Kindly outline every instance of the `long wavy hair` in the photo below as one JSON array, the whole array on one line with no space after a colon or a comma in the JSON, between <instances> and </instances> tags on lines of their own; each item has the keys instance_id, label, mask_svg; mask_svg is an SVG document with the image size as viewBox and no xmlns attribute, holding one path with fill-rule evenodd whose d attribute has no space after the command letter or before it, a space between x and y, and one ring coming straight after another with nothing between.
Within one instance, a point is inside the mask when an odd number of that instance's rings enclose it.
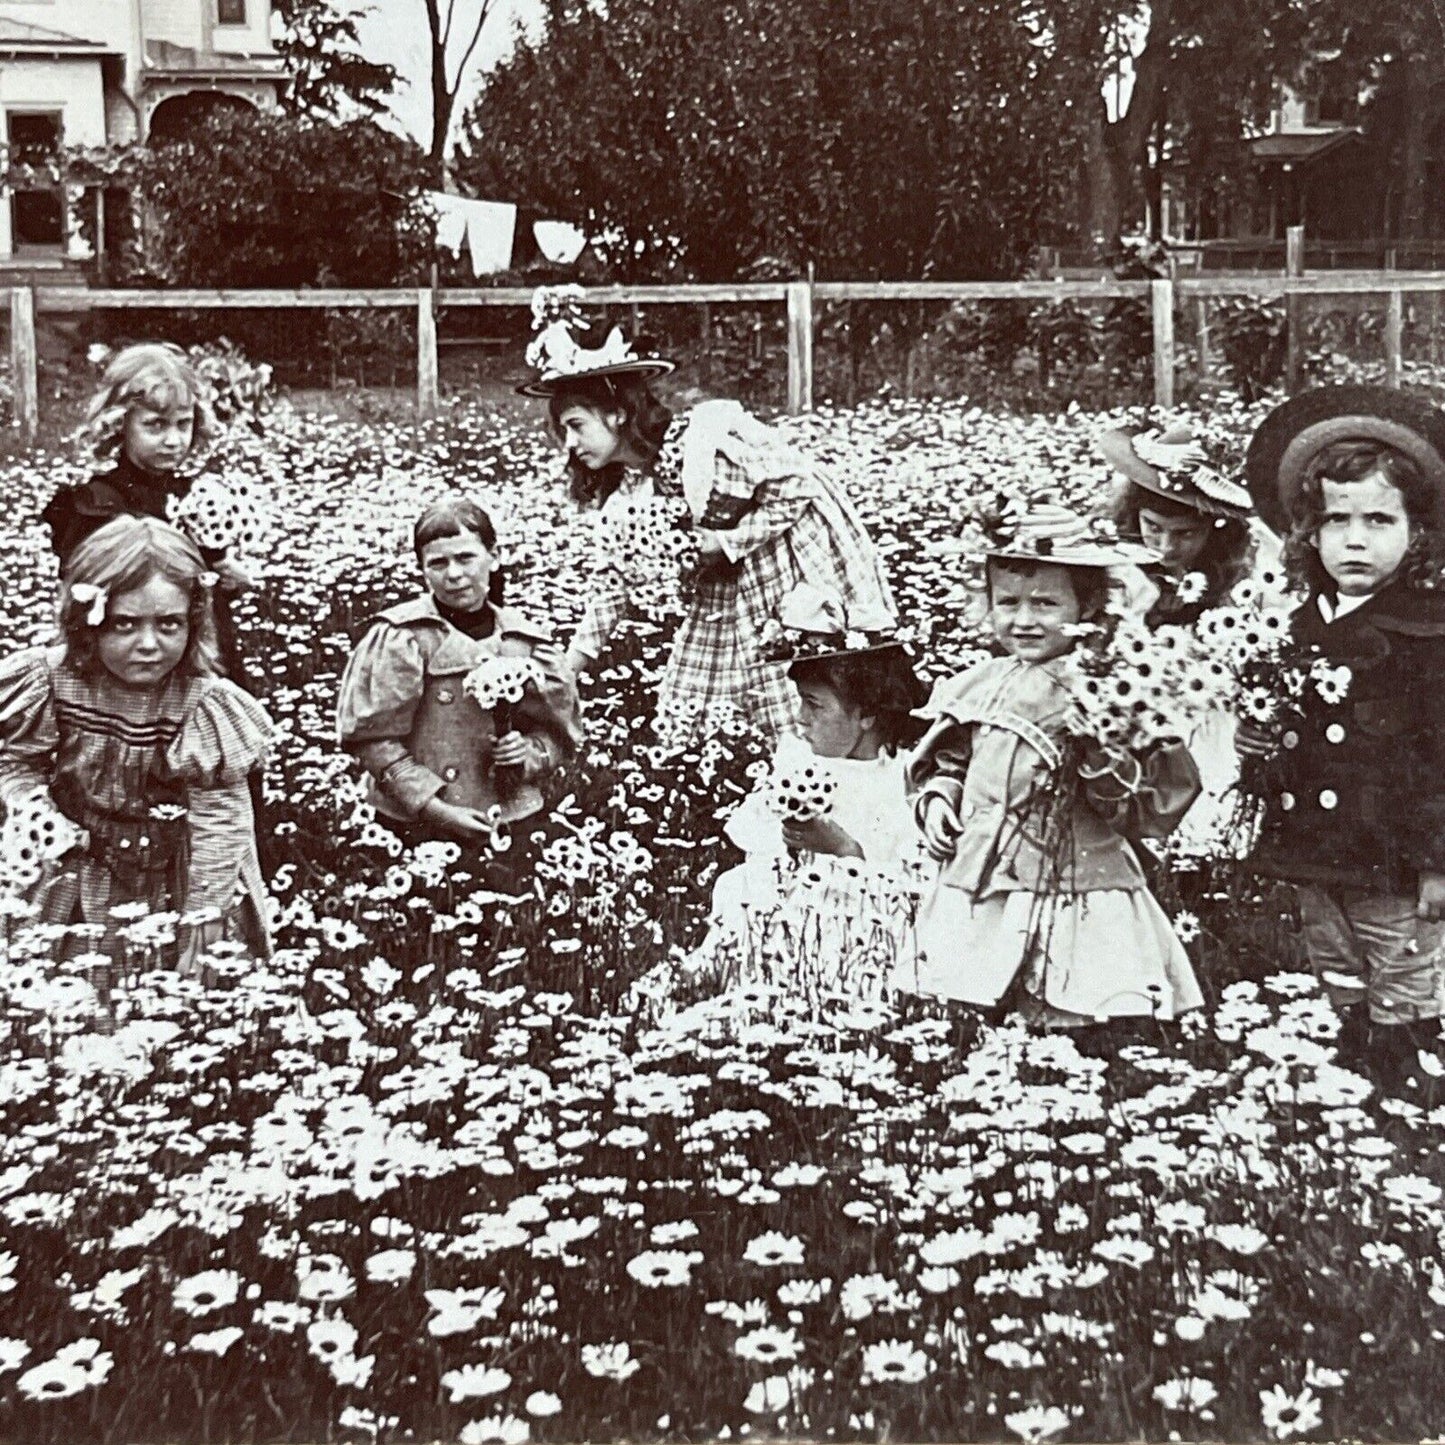
<instances>
[{"instance_id":1,"label":"long wavy hair","mask_svg":"<svg viewBox=\"0 0 1445 1445\"><path fill-rule=\"evenodd\" d=\"M1131 541L1142 541L1139 512L1144 509L1172 519L1201 520L1210 524L1210 533L1199 556L1188 569L1206 577L1206 587L1201 607L1217 606L1250 571L1252 543L1248 524L1244 519L1214 515L1179 500L1158 495L1125 478L1117 486L1107 513L1115 523L1121 537Z\"/></svg>"},{"instance_id":2,"label":"long wavy hair","mask_svg":"<svg viewBox=\"0 0 1445 1445\"><path fill-rule=\"evenodd\" d=\"M496 552L497 542L495 527L489 514L474 500L466 496L446 495L429 504L418 517L413 530L413 546L419 564L422 560L424 549L429 544L440 539L471 534L477 537L491 554ZM504 589L503 569L494 566L488 586L488 601L494 608L503 605Z\"/></svg>"},{"instance_id":3,"label":"long wavy hair","mask_svg":"<svg viewBox=\"0 0 1445 1445\"><path fill-rule=\"evenodd\" d=\"M927 729L927 722L910 715L927 701L928 689L916 675L910 657L900 647L883 650L800 660L790 666L788 676L799 685L811 683L829 688L839 699L865 717L873 716L881 749L890 756L915 744Z\"/></svg>"},{"instance_id":4,"label":"long wavy hair","mask_svg":"<svg viewBox=\"0 0 1445 1445\"><path fill-rule=\"evenodd\" d=\"M1397 576L1409 587L1428 590L1439 586L1445 561L1445 541L1439 529L1436 511L1438 499L1435 487L1411 458L1387 444L1364 438L1333 443L1313 459L1302 481L1291 529L1284 545L1284 560L1289 579L1314 593L1334 589L1319 557L1317 537L1324 518L1322 485L1325 481L1343 484L1358 482L1377 472L1400 491L1410 526L1410 541Z\"/></svg>"},{"instance_id":5,"label":"long wavy hair","mask_svg":"<svg viewBox=\"0 0 1445 1445\"><path fill-rule=\"evenodd\" d=\"M193 410L192 452L214 439L220 428L207 401L201 381L183 349L171 343L141 343L121 349L110 361L89 407L81 434L95 460L117 460L122 452L125 421L132 410L142 407L161 412L188 406Z\"/></svg>"},{"instance_id":6,"label":"long wavy hair","mask_svg":"<svg viewBox=\"0 0 1445 1445\"><path fill-rule=\"evenodd\" d=\"M109 616L96 626L88 620L94 599L74 596L76 587L101 589L105 593L107 612L114 597L143 587L158 576L178 587L187 597L188 643L176 670L187 676L212 676L220 674L212 601L213 576L192 541L170 525L153 517L122 515L98 529L74 548L62 578L58 616L69 663L80 675L93 679L104 671L97 644Z\"/></svg>"},{"instance_id":7,"label":"long wavy hair","mask_svg":"<svg viewBox=\"0 0 1445 1445\"><path fill-rule=\"evenodd\" d=\"M562 418L569 408L581 407L599 414L617 412L622 416L619 438L650 465L659 454L673 414L641 377L626 376L581 378L554 391L547 402L553 434L562 437ZM620 487L626 468L618 461L594 471L569 454L567 465L570 495L582 507L599 505Z\"/></svg>"}]
</instances>

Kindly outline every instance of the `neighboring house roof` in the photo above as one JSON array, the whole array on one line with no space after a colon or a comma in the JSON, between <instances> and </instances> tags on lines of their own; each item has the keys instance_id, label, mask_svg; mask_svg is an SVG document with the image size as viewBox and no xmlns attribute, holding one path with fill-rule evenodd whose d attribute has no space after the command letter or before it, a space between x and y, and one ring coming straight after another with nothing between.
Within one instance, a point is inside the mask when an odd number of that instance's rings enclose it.
<instances>
[{"instance_id":1,"label":"neighboring house roof","mask_svg":"<svg viewBox=\"0 0 1445 1445\"><path fill-rule=\"evenodd\" d=\"M1309 164L1349 142L1363 138L1360 131L1352 127L1342 127L1333 130L1269 135L1252 139L1247 143L1250 154L1255 160L1270 164Z\"/></svg>"},{"instance_id":2,"label":"neighboring house roof","mask_svg":"<svg viewBox=\"0 0 1445 1445\"><path fill-rule=\"evenodd\" d=\"M285 74L278 56L205 52L166 41L148 40L145 44L145 63L141 82L210 79L215 80L258 79L279 79Z\"/></svg>"},{"instance_id":3,"label":"neighboring house roof","mask_svg":"<svg viewBox=\"0 0 1445 1445\"><path fill-rule=\"evenodd\" d=\"M98 55L108 53L108 47L100 42L85 39L55 30L0 16L0 54L15 55L32 54L49 56L57 54Z\"/></svg>"}]
</instances>

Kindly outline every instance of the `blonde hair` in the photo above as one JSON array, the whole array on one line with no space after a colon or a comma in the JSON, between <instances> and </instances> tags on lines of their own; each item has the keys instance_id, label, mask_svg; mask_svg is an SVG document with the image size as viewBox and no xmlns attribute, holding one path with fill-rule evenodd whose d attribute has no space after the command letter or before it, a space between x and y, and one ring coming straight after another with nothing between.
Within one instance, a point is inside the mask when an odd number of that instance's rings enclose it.
<instances>
[{"instance_id":1,"label":"blonde hair","mask_svg":"<svg viewBox=\"0 0 1445 1445\"><path fill-rule=\"evenodd\" d=\"M81 676L94 677L103 666L96 643L104 620L95 625L89 620L97 589L103 595L105 611L116 595L140 588L159 576L186 593L189 639L177 669L197 677L220 674L211 590L215 580L193 542L167 523L151 517L121 515L77 544L62 575L59 616L68 662ZM83 596L75 597L75 589L81 588Z\"/></svg>"},{"instance_id":2,"label":"blonde hair","mask_svg":"<svg viewBox=\"0 0 1445 1445\"><path fill-rule=\"evenodd\" d=\"M126 417L137 406L162 411L189 404L193 408L194 426L191 450L215 437L219 429L196 370L184 351L173 343L141 343L124 348L111 359L103 375L101 385L92 400L81 434L96 459L112 459L120 454Z\"/></svg>"}]
</instances>

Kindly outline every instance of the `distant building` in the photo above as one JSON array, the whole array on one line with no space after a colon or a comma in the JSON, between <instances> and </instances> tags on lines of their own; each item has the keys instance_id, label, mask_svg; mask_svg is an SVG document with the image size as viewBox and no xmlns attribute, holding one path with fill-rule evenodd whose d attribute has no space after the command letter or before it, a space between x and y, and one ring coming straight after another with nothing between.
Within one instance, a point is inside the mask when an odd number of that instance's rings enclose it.
<instances>
[{"instance_id":1,"label":"distant building","mask_svg":"<svg viewBox=\"0 0 1445 1445\"><path fill-rule=\"evenodd\" d=\"M64 269L91 254L70 215L76 203L91 198L104 226L105 200L60 176L55 160L63 146L97 147L165 137L208 109L224 106L274 107L284 77L271 40L271 0L0 0L0 101L9 166L0 176L0 268Z\"/></svg>"}]
</instances>

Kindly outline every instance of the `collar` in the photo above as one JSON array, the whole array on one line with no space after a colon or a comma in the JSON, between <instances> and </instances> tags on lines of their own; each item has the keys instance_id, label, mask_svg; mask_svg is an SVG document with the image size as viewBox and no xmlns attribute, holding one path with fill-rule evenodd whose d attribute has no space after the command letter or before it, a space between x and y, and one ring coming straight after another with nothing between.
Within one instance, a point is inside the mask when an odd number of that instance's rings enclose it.
<instances>
[{"instance_id":1,"label":"collar","mask_svg":"<svg viewBox=\"0 0 1445 1445\"><path fill-rule=\"evenodd\" d=\"M1322 592L1316 596L1316 604L1322 618L1327 625L1343 618L1374 600L1380 593L1373 593L1358 597L1346 596L1332 599Z\"/></svg>"}]
</instances>

